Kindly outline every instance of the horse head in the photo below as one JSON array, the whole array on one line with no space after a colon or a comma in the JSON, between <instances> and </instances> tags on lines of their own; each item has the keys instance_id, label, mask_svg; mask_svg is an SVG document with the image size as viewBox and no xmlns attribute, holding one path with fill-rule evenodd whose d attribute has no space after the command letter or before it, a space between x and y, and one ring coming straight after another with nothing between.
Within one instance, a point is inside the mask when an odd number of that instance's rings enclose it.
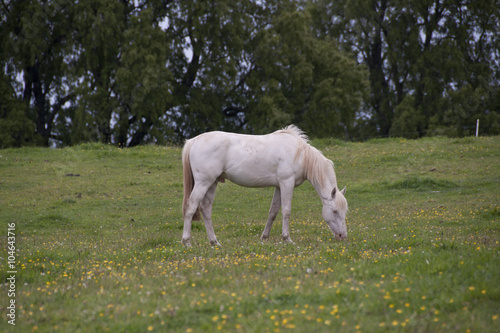
<instances>
[{"instance_id":1,"label":"horse head","mask_svg":"<svg viewBox=\"0 0 500 333\"><path fill-rule=\"evenodd\" d=\"M334 234L337 239L342 240L347 237L347 230L346 226L345 219L348 209L347 202L345 198L346 187L340 191L335 187L334 187L331 193L331 197L326 201L323 204L322 214L324 219L327 223L330 229Z\"/></svg>"}]
</instances>

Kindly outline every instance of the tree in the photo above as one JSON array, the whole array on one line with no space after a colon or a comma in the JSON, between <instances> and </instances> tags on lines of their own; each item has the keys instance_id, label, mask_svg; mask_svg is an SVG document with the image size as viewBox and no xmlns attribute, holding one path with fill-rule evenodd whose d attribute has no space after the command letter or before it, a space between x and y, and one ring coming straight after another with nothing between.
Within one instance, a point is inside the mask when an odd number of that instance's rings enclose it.
<instances>
[{"instance_id":1,"label":"tree","mask_svg":"<svg viewBox=\"0 0 500 333\"><path fill-rule=\"evenodd\" d=\"M351 126L365 87L365 76L362 68L340 52L335 42L331 40L316 40L311 29L311 18L308 12L292 1L270 1L262 3L247 1L190 2L186 1L172 7L169 15L176 17L167 31L179 47L174 48L172 72L177 79L174 84L174 106L169 113L177 127L178 137L191 136L211 129L242 130L253 133L266 133L291 123L304 127L313 136L335 135L344 136Z\"/></svg>"},{"instance_id":2,"label":"tree","mask_svg":"<svg viewBox=\"0 0 500 333\"><path fill-rule=\"evenodd\" d=\"M261 32L256 38L252 58L255 71L249 75L249 90L255 91L258 103L248 115L249 125L257 131L268 132L273 128L280 127L292 122L300 126L313 136L322 137L329 136L348 137L367 86L366 73L363 67L357 65L355 61L340 51L335 41L328 38L318 39L313 34L311 17L309 11L294 10L284 12L276 18L271 27Z\"/></svg>"},{"instance_id":3,"label":"tree","mask_svg":"<svg viewBox=\"0 0 500 333\"><path fill-rule=\"evenodd\" d=\"M4 70L0 74L0 148L17 147L24 145L29 144L34 140L33 135L35 128L35 123L27 117L26 105L22 101L17 98L17 91L19 89L11 77L16 75L15 67L13 61L9 59L9 55L13 46L9 39L4 37L0 39L0 63ZM4 6L0 11L0 36L8 36L10 30L6 28L8 7Z\"/></svg>"},{"instance_id":4,"label":"tree","mask_svg":"<svg viewBox=\"0 0 500 333\"><path fill-rule=\"evenodd\" d=\"M172 100L172 74L166 65L169 48L167 39L161 29L153 23L152 12L149 8L141 11L138 15L131 18L130 26L124 35L124 44L121 50L120 64L116 74L116 89L119 105L116 111L118 143L123 145L127 143L131 146L149 142L164 143L166 134L164 120L164 115Z\"/></svg>"},{"instance_id":5,"label":"tree","mask_svg":"<svg viewBox=\"0 0 500 333\"><path fill-rule=\"evenodd\" d=\"M84 2L52 1L11 2L7 5L2 25L16 49L1 59L13 63L8 82L14 83L20 75L24 77L24 86L16 92L18 101L22 95L26 116L33 121L42 144L48 145L50 140L62 145L90 141L97 141L131 146L148 142L178 141L202 132L215 129L256 133L268 132L293 122L305 128L313 136L346 136L351 129L365 88L365 74L362 68L340 51L335 41L328 38L318 39L313 33L311 16L302 2L286 0L260 2L248 0L238 2L223 0L208 2L192 1L130 1L95 0ZM28 10L35 13L36 20L28 22ZM32 33L29 40L25 37L28 31Z\"/></svg>"},{"instance_id":6,"label":"tree","mask_svg":"<svg viewBox=\"0 0 500 333\"><path fill-rule=\"evenodd\" d=\"M22 76L23 87L18 86L15 95L19 94L24 105L25 117L30 119L35 125L36 141L38 141L47 146L50 138L56 137L53 128L63 109L67 108L67 103L74 99L76 95L68 88L71 84L66 74L72 62L68 54L72 49L72 44L69 37L71 22L71 17L63 3L56 1L45 3L37 1L12 1L2 7L2 35L8 37L2 44L10 44L2 55L2 64L8 63L10 79L4 82L10 85L14 83L12 76ZM17 107L7 112L13 112L20 113ZM18 115L17 119L24 118Z\"/></svg>"},{"instance_id":7,"label":"tree","mask_svg":"<svg viewBox=\"0 0 500 333\"><path fill-rule=\"evenodd\" d=\"M495 1L458 1L450 4L446 9L446 20L442 23L446 34L442 39L441 46L447 51L446 66L448 81L434 113L430 114L429 123L429 134L442 134L463 136L474 134L476 120L481 119L481 134L500 134L500 45L497 37L500 30L500 9Z\"/></svg>"},{"instance_id":8,"label":"tree","mask_svg":"<svg viewBox=\"0 0 500 333\"><path fill-rule=\"evenodd\" d=\"M33 134L35 130L35 123L26 117L26 105L17 99L8 82L9 79L2 73L0 73L1 78L0 79L0 148L15 147L19 147L24 145L31 144L34 139Z\"/></svg>"},{"instance_id":9,"label":"tree","mask_svg":"<svg viewBox=\"0 0 500 333\"><path fill-rule=\"evenodd\" d=\"M472 1L416 0L359 0L273 0L263 1L131 0L51 1L31 0L27 1L2 1L0 8L0 62L2 66L0 102L1 146L32 144L50 144L69 145L81 142L94 141L130 146L152 142L181 141L202 132L218 129L251 133L266 133L293 122L314 137L332 136L350 138L371 135L396 135L417 136L438 134L469 135L477 118L484 123L483 134L499 133L500 69L498 39L494 38L500 29L500 9L493 0Z\"/></svg>"},{"instance_id":10,"label":"tree","mask_svg":"<svg viewBox=\"0 0 500 333\"><path fill-rule=\"evenodd\" d=\"M370 74L371 94L369 100L371 108L370 126L376 128L379 135L400 134L404 122L421 135L437 133L434 129L452 126L455 130L447 132L462 135L469 133L463 128L473 124L471 112L461 113L464 121L451 123L445 115L451 112L448 108L468 108L464 103L475 100L466 87L470 84L476 94L482 94L481 117L497 119L499 82L497 77L499 62L498 43L494 37L500 30L500 10L493 0L478 1L408 0L390 1L386 0L321 2L315 2L318 34L335 37L347 49L355 53L368 67ZM469 96L464 99L457 99L457 94L461 91ZM496 133L492 127L490 133Z\"/></svg>"},{"instance_id":11,"label":"tree","mask_svg":"<svg viewBox=\"0 0 500 333\"><path fill-rule=\"evenodd\" d=\"M242 125L238 112L241 98L237 92L248 71L246 60L245 46L260 23L263 12L260 6L251 1L237 1L222 0L210 2L192 1L172 2L167 7L166 16L168 24L165 34L172 48L168 63L173 76L172 85L172 97L166 114L169 121L179 140L212 129L234 129Z\"/></svg>"},{"instance_id":12,"label":"tree","mask_svg":"<svg viewBox=\"0 0 500 333\"><path fill-rule=\"evenodd\" d=\"M115 114L119 104L118 97L116 90L117 80L116 76L120 66L121 48L125 43L125 35L129 25L129 17L134 9L125 1L95 0L91 1L80 1L72 5L75 48L74 53L75 65L71 74L76 79L74 88L78 98L74 112L66 116L67 122L64 126L68 133L65 143L70 144L91 141L98 141L106 143L115 143L114 135L118 131L114 126Z\"/></svg>"}]
</instances>

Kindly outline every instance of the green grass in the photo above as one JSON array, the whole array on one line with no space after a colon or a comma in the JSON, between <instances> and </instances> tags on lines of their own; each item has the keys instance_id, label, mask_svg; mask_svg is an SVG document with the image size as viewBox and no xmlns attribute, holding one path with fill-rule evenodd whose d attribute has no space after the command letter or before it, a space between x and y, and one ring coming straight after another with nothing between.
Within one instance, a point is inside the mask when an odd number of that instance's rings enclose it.
<instances>
[{"instance_id":1,"label":"green grass","mask_svg":"<svg viewBox=\"0 0 500 333\"><path fill-rule=\"evenodd\" d=\"M123 149L97 144L61 149L25 148L0 151L0 200L1 244L0 331L39 332L146 332L150 331L167 332L387 332L496 332L500 323L500 136L462 139L429 138L412 141L393 139L354 143L326 140L312 142L334 161L340 188L346 185L349 205L347 242L336 241L321 218L321 202L308 182L295 190L292 212L291 235L296 244L282 244L280 215L266 244L259 242L274 190L242 188L228 182L219 185L214 205L214 229L222 247L209 247L203 223L194 222L192 248L187 249L180 245L182 230L182 174L180 148L152 146ZM16 223L16 327L7 324L7 223Z\"/></svg>"}]
</instances>

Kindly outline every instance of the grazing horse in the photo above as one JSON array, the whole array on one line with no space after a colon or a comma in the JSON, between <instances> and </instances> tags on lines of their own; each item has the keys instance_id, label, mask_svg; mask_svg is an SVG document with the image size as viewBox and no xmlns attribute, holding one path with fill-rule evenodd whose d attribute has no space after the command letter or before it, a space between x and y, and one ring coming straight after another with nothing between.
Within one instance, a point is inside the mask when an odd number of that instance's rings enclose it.
<instances>
[{"instance_id":1,"label":"grazing horse","mask_svg":"<svg viewBox=\"0 0 500 333\"><path fill-rule=\"evenodd\" d=\"M213 200L218 182L223 182L227 179L239 185L247 187L275 187L274 193L268 218L261 239L267 241L273 223L281 206L283 219L282 228L282 239L292 243L289 232L289 226L293 189L307 180L313 185L323 204L322 214L330 229L338 239L345 239L347 235L345 219L348 208L345 196L345 187L341 192L338 188L332 161L324 157L320 151L309 145L307 136L296 126L291 125L283 129L266 135L246 135L223 132L208 132L186 141L182 154L184 191L183 210L184 224L182 242L185 246L190 246L192 220L200 220L199 212L201 209L210 245L220 245L214 233L211 217Z\"/></svg>"}]
</instances>

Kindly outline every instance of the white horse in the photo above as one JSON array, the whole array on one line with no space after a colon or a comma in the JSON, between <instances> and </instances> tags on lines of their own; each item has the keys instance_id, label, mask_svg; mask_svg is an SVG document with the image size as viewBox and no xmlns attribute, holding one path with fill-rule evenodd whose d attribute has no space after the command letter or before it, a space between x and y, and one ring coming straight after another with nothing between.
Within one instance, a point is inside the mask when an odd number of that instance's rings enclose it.
<instances>
[{"instance_id":1,"label":"white horse","mask_svg":"<svg viewBox=\"0 0 500 333\"><path fill-rule=\"evenodd\" d=\"M239 185L247 187L275 187L274 194L267 222L261 237L262 240L267 240L273 223L281 206L283 219L282 230L282 239L292 243L289 232L289 223L293 190L307 179L316 190L323 204L322 215L337 239L344 239L347 235L345 219L348 208L345 196L345 186L342 191L338 190L333 162L324 157L322 153L308 144L307 136L296 126L292 125L267 135L246 135L222 132L208 132L186 141L182 154L184 190L183 210L184 224L182 242L185 246L190 246L192 220L199 220L199 210L201 209L210 244L219 245L214 232L211 219L213 202L218 182L223 182L227 179Z\"/></svg>"}]
</instances>

